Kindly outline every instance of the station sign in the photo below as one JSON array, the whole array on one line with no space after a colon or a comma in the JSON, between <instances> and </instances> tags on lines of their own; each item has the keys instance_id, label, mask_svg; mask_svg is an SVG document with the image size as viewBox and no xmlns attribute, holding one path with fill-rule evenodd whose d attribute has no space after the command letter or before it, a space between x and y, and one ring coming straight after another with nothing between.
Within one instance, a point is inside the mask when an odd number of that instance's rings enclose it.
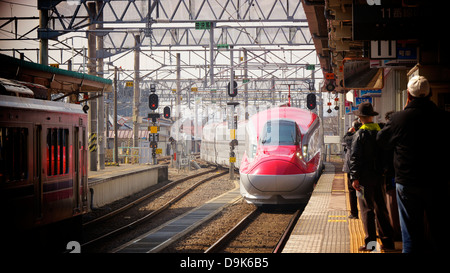
<instances>
[{"instance_id":1,"label":"station sign","mask_svg":"<svg viewBox=\"0 0 450 273\"><path fill-rule=\"evenodd\" d=\"M382 93L382 90L381 89L377 89L375 90L360 90L361 97L381 97Z\"/></svg>"},{"instance_id":2,"label":"station sign","mask_svg":"<svg viewBox=\"0 0 450 273\"><path fill-rule=\"evenodd\" d=\"M417 46L411 46L405 45L407 46L403 46L399 45L401 46L397 46L397 59L408 60L417 60L417 53L418 49Z\"/></svg>"},{"instance_id":3,"label":"station sign","mask_svg":"<svg viewBox=\"0 0 450 273\"><path fill-rule=\"evenodd\" d=\"M396 42L395 40L378 40L374 41L370 41L370 58L373 59L394 59L397 57Z\"/></svg>"},{"instance_id":4,"label":"station sign","mask_svg":"<svg viewBox=\"0 0 450 273\"><path fill-rule=\"evenodd\" d=\"M350 106L346 107L345 108L345 114L353 114L353 111L358 110L358 107Z\"/></svg>"},{"instance_id":5,"label":"station sign","mask_svg":"<svg viewBox=\"0 0 450 273\"><path fill-rule=\"evenodd\" d=\"M372 97L359 97L355 98L355 106L359 106L359 104L366 102L368 102L372 104L373 102ZM355 107L356 109L358 108L356 107Z\"/></svg>"},{"instance_id":6,"label":"station sign","mask_svg":"<svg viewBox=\"0 0 450 273\"><path fill-rule=\"evenodd\" d=\"M199 21L195 22L195 29L200 30L205 29L203 30L209 29L207 30L211 29L212 25L213 24L209 21Z\"/></svg>"},{"instance_id":7,"label":"station sign","mask_svg":"<svg viewBox=\"0 0 450 273\"><path fill-rule=\"evenodd\" d=\"M391 1L381 0L377 1L359 0L354 0L352 10L352 19L353 40L388 40L411 39L416 39L424 35L429 35L430 30L434 29L436 24L433 19L436 15L433 14L433 4L423 5L402 5L403 1Z\"/></svg>"}]
</instances>

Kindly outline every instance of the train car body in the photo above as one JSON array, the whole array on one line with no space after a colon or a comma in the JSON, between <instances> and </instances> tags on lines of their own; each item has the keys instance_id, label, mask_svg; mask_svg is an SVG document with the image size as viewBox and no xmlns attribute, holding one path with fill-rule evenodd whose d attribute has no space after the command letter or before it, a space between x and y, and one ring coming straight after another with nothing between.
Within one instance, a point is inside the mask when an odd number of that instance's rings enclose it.
<instances>
[{"instance_id":1,"label":"train car body","mask_svg":"<svg viewBox=\"0 0 450 273\"><path fill-rule=\"evenodd\" d=\"M74 219L79 219L81 231L81 215L88 210L87 191L87 147L86 136L88 120L80 105L18 97L4 95L0 95L0 206L1 214L5 220L2 225L4 229L16 232L20 232L42 227L52 224Z\"/></svg>"},{"instance_id":2,"label":"train car body","mask_svg":"<svg viewBox=\"0 0 450 273\"><path fill-rule=\"evenodd\" d=\"M203 129L200 153L201 159L216 164L229 167L230 165L230 129L229 129L226 121L221 123L211 123L204 126ZM236 162L239 162L242 160L244 153L244 149L240 147L245 143L245 124L245 122L238 123L238 128L236 131L236 138L238 141L239 145L235 147ZM235 166L239 168L239 163Z\"/></svg>"},{"instance_id":3,"label":"train car body","mask_svg":"<svg viewBox=\"0 0 450 273\"><path fill-rule=\"evenodd\" d=\"M323 138L320 132L320 121L317 115L309 111L291 107L275 107L255 114L246 122L240 122L236 131L236 138L239 144L235 148L236 160L240 175L240 190L243 197L249 202L257 205L270 204L278 204L301 203L307 202L313 190L314 184L320 174L322 164L321 157L321 149ZM229 166L230 150L230 131L225 122L208 124L203 129L201 149L201 158L207 161L224 166Z\"/></svg>"},{"instance_id":4,"label":"train car body","mask_svg":"<svg viewBox=\"0 0 450 273\"><path fill-rule=\"evenodd\" d=\"M260 112L252 116L247 123L246 130L245 152L240 167L240 191L244 198L249 202L256 204L275 204L304 203L308 201L321 170L321 153L322 137L320 133L320 121L317 115L309 111L291 107L277 107Z\"/></svg>"}]
</instances>

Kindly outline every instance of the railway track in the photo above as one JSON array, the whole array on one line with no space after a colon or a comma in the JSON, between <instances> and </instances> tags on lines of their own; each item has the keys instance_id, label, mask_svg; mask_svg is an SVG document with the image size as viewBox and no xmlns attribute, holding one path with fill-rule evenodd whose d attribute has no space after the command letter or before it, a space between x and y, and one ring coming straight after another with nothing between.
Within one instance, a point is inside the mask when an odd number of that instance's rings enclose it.
<instances>
[{"instance_id":1,"label":"railway track","mask_svg":"<svg viewBox=\"0 0 450 273\"><path fill-rule=\"evenodd\" d=\"M242 252L261 253L277 253L281 252L294 226L301 214L303 208L297 209L285 206L281 207L266 209L260 209L256 208L252 211L244 216L237 224L206 250L205 253L215 253L219 252L238 253Z\"/></svg>"},{"instance_id":2,"label":"railway track","mask_svg":"<svg viewBox=\"0 0 450 273\"><path fill-rule=\"evenodd\" d=\"M132 201L125 205L113 211L83 223L84 228L91 226L96 223L100 223L105 221L113 217L118 214L127 210L143 202L153 196L165 190L178 184L194 178L208 174L217 171L215 170L209 170L204 172L195 174L178 179L163 186L137 199Z\"/></svg>"},{"instance_id":3,"label":"railway track","mask_svg":"<svg viewBox=\"0 0 450 273\"><path fill-rule=\"evenodd\" d=\"M85 229L89 229L93 228L101 231L86 232L91 234L81 246L84 249L94 249L96 245L100 245L103 242L109 241L118 235L134 229L159 215L202 184L206 182L227 174L226 170L218 173L210 174L216 170L211 171L189 176L170 183L142 197L119 209L83 224ZM127 216L132 214L131 210L138 211L138 217ZM113 222L123 222L127 220L125 224L118 226Z\"/></svg>"}]
</instances>

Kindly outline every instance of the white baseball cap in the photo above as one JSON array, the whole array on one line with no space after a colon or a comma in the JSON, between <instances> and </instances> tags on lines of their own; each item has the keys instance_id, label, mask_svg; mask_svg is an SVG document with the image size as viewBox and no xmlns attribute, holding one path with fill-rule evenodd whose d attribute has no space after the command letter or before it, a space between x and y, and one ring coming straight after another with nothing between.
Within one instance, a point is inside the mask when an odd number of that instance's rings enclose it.
<instances>
[{"instance_id":1,"label":"white baseball cap","mask_svg":"<svg viewBox=\"0 0 450 273\"><path fill-rule=\"evenodd\" d=\"M414 76L414 77L410 79L407 86L408 88L408 92L414 97L427 97L430 92L430 86L428 80L423 76Z\"/></svg>"}]
</instances>

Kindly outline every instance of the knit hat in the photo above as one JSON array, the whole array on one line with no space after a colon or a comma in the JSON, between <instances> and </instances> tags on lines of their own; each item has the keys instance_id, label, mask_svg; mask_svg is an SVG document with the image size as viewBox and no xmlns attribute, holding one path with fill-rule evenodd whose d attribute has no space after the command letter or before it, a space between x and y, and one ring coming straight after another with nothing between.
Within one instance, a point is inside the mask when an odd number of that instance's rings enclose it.
<instances>
[{"instance_id":1,"label":"knit hat","mask_svg":"<svg viewBox=\"0 0 450 273\"><path fill-rule=\"evenodd\" d=\"M410 79L407 86L408 88L408 92L414 97L427 97L430 92L430 86L428 80L423 76L414 76L414 77Z\"/></svg>"}]
</instances>

